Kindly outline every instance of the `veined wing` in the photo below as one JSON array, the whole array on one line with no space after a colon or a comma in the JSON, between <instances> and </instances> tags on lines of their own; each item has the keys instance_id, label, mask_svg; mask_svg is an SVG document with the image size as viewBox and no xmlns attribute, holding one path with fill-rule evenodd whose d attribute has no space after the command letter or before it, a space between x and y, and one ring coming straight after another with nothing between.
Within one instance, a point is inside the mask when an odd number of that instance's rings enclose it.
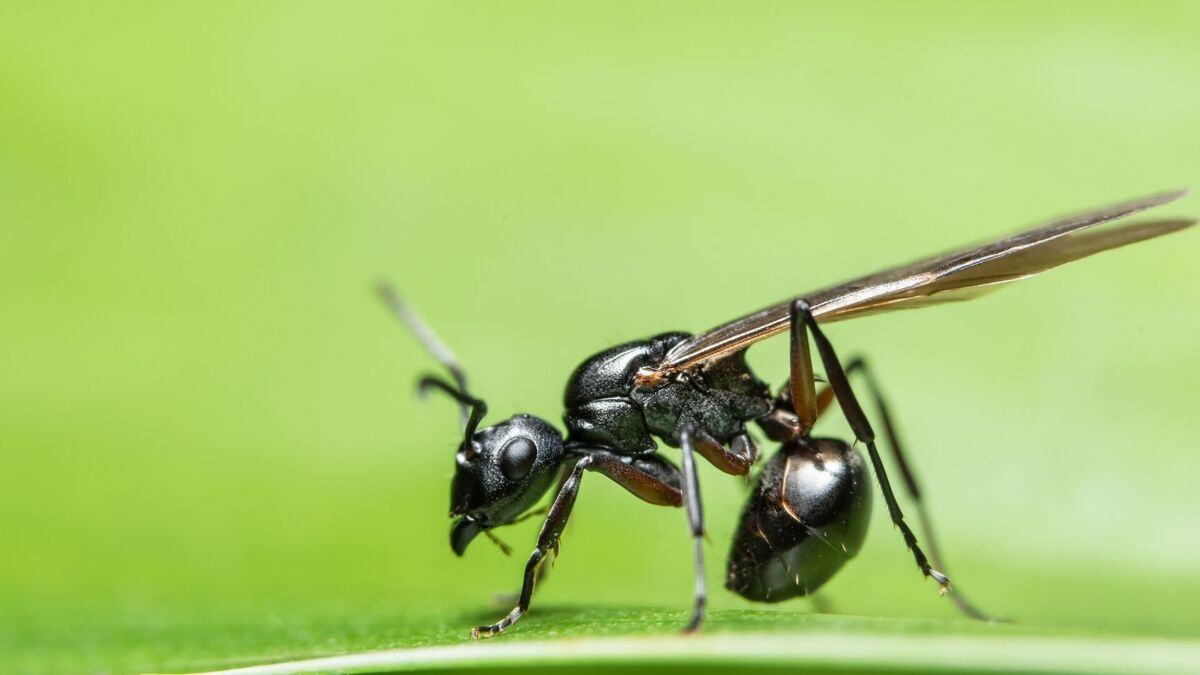
<instances>
[{"instance_id":1,"label":"veined wing","mask_svg":"<svg viewBox=\"0 0 1200 675\"><path fill-rule=\"evenodd\" d=\"M998 241L945 254L869 275L802 296L812 305L814 317L823 323L880 312L972 299L1007 282L1031 276L1052 267L1103 251L1183 229L1195 223L1192 219L1166 220L1133 224L1091 232L1082 232L1093 226L1122 218L1181 198L1187 191L1162 193L1069 216ZM742 349L789 329L790 299L710 330L681 343L669 352L658 370L674 371Z\"/></svg>"}]
</instances>

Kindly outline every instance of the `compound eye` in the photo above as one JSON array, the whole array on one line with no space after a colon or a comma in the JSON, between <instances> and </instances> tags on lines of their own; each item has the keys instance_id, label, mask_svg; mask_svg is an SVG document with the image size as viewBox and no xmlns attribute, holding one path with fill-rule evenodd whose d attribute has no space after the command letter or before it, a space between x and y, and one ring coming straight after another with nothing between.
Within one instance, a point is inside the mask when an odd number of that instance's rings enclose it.
<instances>
[{"instance_id":1,"label":"compound eye","mask_svg":"<svg viewBox=\"0 0 1200 675\"><path fill-rule=\"evenodd\" d=\"M533 441L526 437L517 437L507 443L500 453L500 470L509 481L520 481L530 473L537 455L537 449Z\"/></svg>"}]
</instances>

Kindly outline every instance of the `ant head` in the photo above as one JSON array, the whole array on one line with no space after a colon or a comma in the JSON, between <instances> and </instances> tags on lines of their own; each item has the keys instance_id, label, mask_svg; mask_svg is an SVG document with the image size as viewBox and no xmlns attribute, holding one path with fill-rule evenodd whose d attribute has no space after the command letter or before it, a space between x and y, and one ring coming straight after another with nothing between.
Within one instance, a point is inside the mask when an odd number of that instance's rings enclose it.
<instances>
[{"instance_id":1,"label":"ant head","mask_svg":"<svg viewBox=\"0 0 1200 675\"><path fill-rule=\"evenodd\" d=\"M465 372L449 349L410 306L401 299L388 284L380 284L378 291L382 299L432 356L446 368L453 383L428 375L419 381L418 392L438 389L458 402L464 437L456 455L456 471L451 487L451 516L459 516L451 530L451 545L456 554L462 555L470 542L479 534L493 527L510 523L536 504L553 483L564 454L564 439L552 425L536 417L519 415L491 427L477 429L487 411L486 402L469 394ZM507 553L507 547L490 533L486 534Z\"/></svg>"},{"instance_id":2,"label":"ant head","mask_svg":"<svg viewBox=\"0 0 1200 675\"><path fill-rule=\"evenodd\" d=\"M509 523L534 506L554 483L564 452L562 437L554 427L539 418L526 415L519 415L492 426L479 430L465 439L456 456L456 470L451 486L451 516L459 516L451 530L451 545L456 554L462 555L470 542L479 534L490 528Z\"/></svg>"}]
</instances>

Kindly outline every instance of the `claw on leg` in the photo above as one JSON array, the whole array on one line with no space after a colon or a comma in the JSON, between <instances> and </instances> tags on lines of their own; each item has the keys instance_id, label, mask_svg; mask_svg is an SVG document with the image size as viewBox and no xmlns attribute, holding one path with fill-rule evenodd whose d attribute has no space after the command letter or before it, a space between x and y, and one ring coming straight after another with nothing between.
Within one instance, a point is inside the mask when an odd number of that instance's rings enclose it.
<instances>
[{"instance_id":1,"label":"claw on leg","mask_svg":"<svg viewBox=\"0 0 1200 675\"><path fill-rule=\"evenodd\" d=\"M928 571L929 576L933 578L940 586L939 592L939 596L945 595L946 592L950 590L950 579L945 575L936 569L930 568Z\"/></svg>"},{"instance_id":2,"label":"claw on leg","mask_svg":"<svg viewBox=\"0 0 1200 675\"><path fill-rule=\"evenodd\" d=\"M689 621L682 631L683 634L691 634L697 632L704 622L706 601L704 597L698 598Z\"/></svg>"},{"instance_id":3,"label":"claw on leg","mask_svg":"<svg viewBox=\"0 0 1200 675\"><path fill-rule=\"evenodd\" d=\"M493 637L501 633L518 620L519 620L523 613L519 607L512 610L504 619L495 624L484 626L478 626L471 629L471 637L474 639L480 639Z\"/></svg>"}]
</instances>

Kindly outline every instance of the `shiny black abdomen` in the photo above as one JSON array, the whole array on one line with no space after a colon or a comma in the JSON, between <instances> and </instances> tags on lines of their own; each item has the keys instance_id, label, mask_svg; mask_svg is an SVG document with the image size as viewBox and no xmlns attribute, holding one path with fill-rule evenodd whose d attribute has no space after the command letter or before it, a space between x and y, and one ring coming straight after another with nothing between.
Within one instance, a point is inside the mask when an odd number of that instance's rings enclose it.
<instances>
[{"instance_id":1,"label":"shiny black abdomen","mask_svg":"<svg viewBox=\"0 0 1200 675\"><path fill-rule=\"evenodd\" d=\"M678 445L678 433L685 428L702 429L719 441L725 442L744 430L745 422L765 414L771 407L768 387L753 376L740 353L687 373L653 388L638 388L633 379L639 368L658 365L673 346L690 336L685 333L665 333L645 340L618 345L593 356L580 365L569 379L566 390L564 419L568 430L567 445L602 447L621 454L642 454L656 450L655 435L674 447Z\"/></svg>"},{"instance_id":2,"label":"shiny black abdomen","mask_svg":"<svg viewBox=\"0 0 1200 675\"><path fill-rule=\"evenodd\" d=\"M775 602L810 593L820 587L847 561L857 553L865 537L870 514L871 491L864 462L858 451L841 441L833 439L802 438L787 443L764 465L754 489L744 509L728 561L726 587L752 601Z\"/></svg>"}]
</instances>

